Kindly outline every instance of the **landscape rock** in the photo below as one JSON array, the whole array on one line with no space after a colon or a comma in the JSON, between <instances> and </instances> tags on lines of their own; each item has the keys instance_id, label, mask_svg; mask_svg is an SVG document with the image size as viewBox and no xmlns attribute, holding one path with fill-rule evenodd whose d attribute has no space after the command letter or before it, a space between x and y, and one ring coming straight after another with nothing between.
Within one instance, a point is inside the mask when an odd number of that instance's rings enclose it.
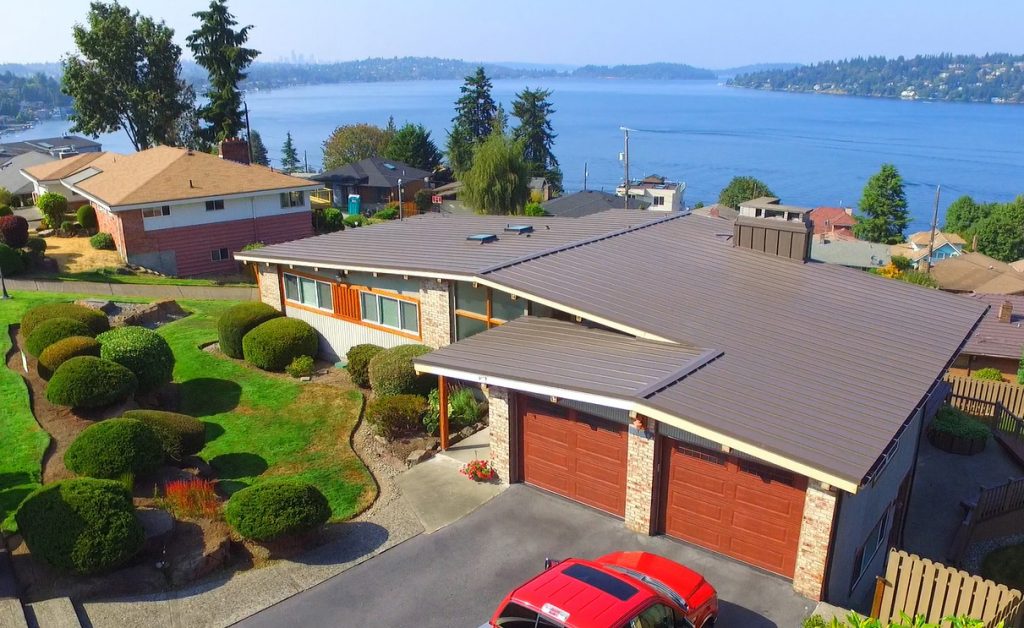
<instances>
[{"instance_id":1,"label":"landscape rock","mask_svg":"<svg viewBox=\"0 0 1024 628\"><path fill-rule=\"evenodd\" d=\"M115 323L122 325L153 326L183 317L187 314L176 301L168 299L133 307L124 306L122 313L115 317Z\"/></svg>"},{"instance_id":2,"label":"landscape rock","mask_svg":"<svg viewBox=\"0 0 1024 628\"><path fill-rule=\"evenodd\" d=\"M108 300L98 299L83 299L75 302L76 304L103 312L105 314L109 315L118 310L117 306L112 302Z\"/></svg>"},{"instance_id":3,"label":"landscape rock","mask_svg":"<svg viewBox=\"0 0 1024 628\"><path fill-rule=\"evenodd\" d=\"M197 456L190 456L183 459L181 463L182 468L186 470L195 470L196 474L200 477L209 479L214 477L214 471L211 465L201 458Z\"/></svg>"},{"instance_id":4,"label":"landscape rock","mask_svg":"<svg viewBox=\"0 0 1024 628\"><path fill-rule=\"evenodd\" d=\"M147 551L161 552L173 532L175 523L174 518L167 512L163 510L150 508L137 509L136 515L143 527L145 538L145 547Z\"/></svg>"},{"instance_id":5,"label":"landscape rock","mask_svg":"<svg viewBox=\"0 0 1024 628\"><path fill-rule=\"evenodd\" d=\"M176 535L175 542L177 550L167 573L173 586L179 586L199 579L224 567L230 556L231 541L228 528L223 522L206 520L199 522L179 522L180 534Z\"/></svg>"},{"instance_id":6,"label":"landscape rock","mask_svg":"<svg viewBox=\"0 0 1024 628\"><path fill-rule=\"evenodd\" d=\"M419 449L410 453L406 459L406 465L410 468L429 459L433 456L433 452L429 450Z\"/></svg>"}]
</instances>

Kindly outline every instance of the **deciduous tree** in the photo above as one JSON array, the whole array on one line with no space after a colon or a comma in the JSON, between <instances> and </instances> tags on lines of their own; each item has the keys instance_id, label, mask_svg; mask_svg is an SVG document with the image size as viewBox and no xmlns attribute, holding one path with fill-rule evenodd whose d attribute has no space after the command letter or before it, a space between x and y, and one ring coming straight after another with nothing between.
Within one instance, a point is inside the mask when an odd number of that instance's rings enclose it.
<instances>
[{"instance_id":1,"label":"deciduous tree","mask_svg":"<svg viewBox=\"0 0 1024 628\"><path fill-rule=\"evenodd\" d=\"M551 94L550 90L526 88L518 94L512 105L513 115L519 119L519 124L513 132L513 137L523 143L524 155L530 166L531 176L542 177L559 193L562 188L562 173L557 160L552 151L555 135L551 123L551 116L555 111L552 104L548 99Z\"/></svg>"},{"instance_id":2,"label":"deciduous tree","mask_svg":"<svg viewBox=\"0 0 1024 628\"><path fill-rule=\"evenodd\" d=\"M384 156L389 159L402 162L423 170L432 171L440 165L441 159L441 153L430 137L430 132L422 125L407 123L397 130L389 142L387 148L384 152Z\"/></svg>"},{"instance_id":3,"label":"deciduous tree","mask_svg":"<svg viewBox=\"0 0 1024 628\"><path fill-rule=\"evenodd\" d=\"M325 170L329 170L370 157L380 156L385 153L389 145L390 137L386 130L371 124L360 123L340 126L335 129L323 145L323 165Z\"/></svg>"},{"instance_id":4,"label":"deciduous tree","mask_svg":"<svg viewBox=\"0 0 1024 628\"><path fill-rule=\"evenodd\" d=\"M282 147L281 170L287 173L292 173L298 170L300 162L298 156L297 151L293 143L292 137L289 130L286 134L286 139Z\"/></svg>"},{"instance_id":5,"label":"deciduous tree","mask_svg":"<svg viewBox=\"0 0 1024 628\"><path fill-rule=\"evenodd\" d=\"M993 258L1006 262L1012 262L1024 257L1024 194L1012 202L993 204L988 216L980 220L970 229L969 234L977 237L978 251Z\"/></svg>"},{"instance_id":6,"label":"deciduous tree","mask_svg":"<svg viewBox=\"0 0 1024 628\"><path fill-rule=\"evenodd\" d=\"M757 198L767 196L774 197L775 195L763 181L751 176L739 176L733 178L726 187L721 190L718 200L719 204L727 206L733 209L737 209L741 203Z\"/></svg>"},{"instance_id":7,"label":"deciduous tree","mask_svg":"<svg viewBox=\"0 0 1024 628\"><path fill-rule=\"evenodd\" d=\"M462 177L462 196L473 209L480 213L489 214L513 214L520 213L529 198L529 166L524 156L522 143L504 135L493 133L474 152L472 167Z\"/></svg>"},{"instance_id":8,"label":"deciduous tree","mask_svg":"<svg viewBox=\"0 0 1024 628\"><path fill-rule=\"evenodd\" d=\"M991 206L979 204L971 196L965 195L957 199L947 208L943 230L963 236L981 219L989 215L991 211Z\"/></svg>"},{"instance_id":9,"label":"deciduous tree","mask_svg":"<svg viewBox=\"0 0 1024 628\"><path fill-rule=\"evenodd\" d=\"M860 239L879 243L896 244L904 241L904 232L909 222L909 218L904 190L903 181L895 166L891 164L884 164L878 172L870 178L864 188L854 229L854 235Z\"/></svg>"}]
</instances>

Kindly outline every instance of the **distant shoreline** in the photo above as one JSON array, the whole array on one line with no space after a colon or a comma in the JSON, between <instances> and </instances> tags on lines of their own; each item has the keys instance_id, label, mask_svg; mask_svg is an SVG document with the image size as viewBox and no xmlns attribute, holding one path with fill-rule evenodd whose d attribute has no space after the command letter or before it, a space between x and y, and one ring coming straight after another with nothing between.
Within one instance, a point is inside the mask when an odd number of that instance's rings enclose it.
<instances>
[{"instance_id":1,"label":"distant shoreline","mask_svg":"<svg viewBox=\"0 0 1024 628\"><path fill-rule=\"evenodd\" d=\"M903 98L899 96L892 96L872 94L855 94L843 91L827 90L784 89L748 86L727 82L721 84L726 87L747 90L778 93L808 95L816 95L877 100L960 105L979 105L1016 106L1024 105L1024 102L1015 102L1011 101L993 102L989 100L960 100L929 98Z\"/></svg>"}]
</instances>

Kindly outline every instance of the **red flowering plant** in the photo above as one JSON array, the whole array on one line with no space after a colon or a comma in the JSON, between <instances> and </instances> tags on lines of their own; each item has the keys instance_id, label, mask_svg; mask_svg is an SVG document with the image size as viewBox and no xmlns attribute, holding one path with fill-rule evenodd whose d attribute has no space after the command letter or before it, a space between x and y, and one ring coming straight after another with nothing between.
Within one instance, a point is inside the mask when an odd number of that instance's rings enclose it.
<instances>
[{"instance_id":1,"label":"red flowering plant","mask_svg":"<svg viewBox=\"0 0 1024 628\"><path fill-rule=\"evenodd\" d=\"M483 482L490 481L496 478L496 473L489 460L473 460L466 464L460 471L464 475L473 480L479 482Z\"/></svg>"},{"instance_id":2,"label":"red flowering plant","mask_svg":"<svg viewBox=\"0 0 1024 628\"><path fill-rule=\"evenodd\" d=\"M164 502L167 508L177 517L190 519L207 518L216 518L220 503L213 486L209 480L198 478L188 480L177 480L169 482L166 486Z\"/></svg>"}]
</instances>

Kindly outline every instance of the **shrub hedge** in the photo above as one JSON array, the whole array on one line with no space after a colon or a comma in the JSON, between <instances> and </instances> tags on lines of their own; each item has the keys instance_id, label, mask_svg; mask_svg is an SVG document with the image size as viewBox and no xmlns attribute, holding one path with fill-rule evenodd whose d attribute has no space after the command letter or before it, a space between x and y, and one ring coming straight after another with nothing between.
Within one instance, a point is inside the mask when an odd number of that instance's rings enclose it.
<instances>
[{"instance_id":1,"label":"shrub hedge","mask_svg":"<svg viewBox=\"0 0 1024 628\"><path fill-rule=\"evenodd\" d=\"M412 344L395 347L380 352L370 360L368 367L369 380L374 393L379 396L407 394L427 395L431 389L437 387L437 377L429 374L417 375L414 369L412 360L431 351L428 346Z\"/></svg>"},{"instance_id":2,"label":"shrub hedge","mask_svg":"<svg viewBox=\"0 0 1024 628\"><path fill-rule=\"evenodd\" d=\"M95 229L98 227L97 217L94 208L90 205L84 205L79 207L76 214L77 222L82 228L90 230Z\"/></svg>"},{"instance_id":3,"label":"shrub hedge","mask_svg":"<svg viewBox=\"0 0 1024 628\"><path fill-rule=\"evenodd\" d=\"M24 217L11 215L0 217L0 241L15 249L24 247L29 237L29 227L28 222Z\"/></svg>"},{"instance_id":4,"label":"shrub hedge","mask_svg":"<svg viewBox=\"0 0 1024 628\"><path fill-rule=\"evenodd\" d=\"M104 479L116 479L127 473L147 475L155 471L164 460L164 449L160 438L152 428L141 421L130 418L116 418L93 424L82 431L65 452L64 461L68 469L79 475Z\"/></svg>"},{"instance_id":5,"label":"shrub hedge","mask_svg":"<svg viewBox=\"0 0 1024 628\"><path fill-rule=\"evenodd\" d=\"M485 405L478 402L471 389L463 388L449 394L447 398L449 426L453 432L474 424L480 419ZM428 396L428 408L422 419L423 425L427 432L432 435L436 435L439 430L439 408L440 402L438 389L434 388Z\"/></svg>"},{"instance_id":6,"label":"shrub hedge","mask_svg":"<svg viewBox=\"0 0 1024 628\"><path fill-rule=\"evenodd\" d=\"M985 381L1003 381L1003 377L1001 371L996 368L988 367L990 368L983 368L973 372L971 376L973 379Z\"/></svg>"},{"instance_id":7,"label":"shrub hedge","mask_svg":"<svg viewBox=\"0 0 1024 628\"><path fill-rule=\"evenodd\" d=\"M45 252L47 248L47 243L45 239L37 236L31 236L27 238L25 246L34 254L40 258Z\"/></svg>"},{"instance_id":8,"label":"shrub hedge","mask_svg":"<svg viewBox=\"0 0 1024 628\"><path fill-rule=\"evenodd\" d=\"M322 216L320 230L325 233L329 233L344 230L345 226L344 215L340 209L331 207L322 210Z\"/></svg>"},{"instance_id":9,"label":"shrub hedge","mask_svg":"<svg viewBox=\"0 0 1024 628\"><path fill-rule=\"evenodd\" d=\"M47 400L57 405L78 408L94 408L106 406L126 400L134 393L137 387L137 379L131 371L117 363L91 356L79 356L68 359L55 370L46 388Z\"/></svg>"},{"instance_id":10,"label":"shrub hedge","mask_svg":"<svg viewBox=\"0 0 1024 628\"><path fill-rule=\"evenodd\" d=\"M112 481L87 478L78 478L60 481L41 487L26 498L15 515L15 521L32 555L60 569L82 574L98 573L120 566L137 554L144 544L144 531L136 517L130 493L122 484Z\"/></svg>"},{"instance_id":11,"label":"shrub hedge","mask_svg":"<svg viewBox=\"0 0 1024 628\"><path fill-rule=\"evenodd\" d=\"M37 199L36 204L44 216L49 226L53 228L59 227L64 220L64 216L67 212L68 208L67 199L58 193L48 192L43 194Z\"/></svg>"},{"instance_id":12,"label":"shrub hedge","mask_svg":"<svg viewBox=\"0 0 1024 628\"><path fill-rule=\"evenodd\" d=\"M947 405L940 408L932 422L931 429L960 438L969 439L979 439L986 438L991 432L986 425L954 407Z\"/></svg>"},{"instance_id":13,"label":"shrub hedge","mask_svg":"<svg viewBox=\"0 0 1024 628\"><path fill-rule=\"evenodd\" d=\"M103 312L90 308L72 303L63 302L42 304L28 310L22 317L20 322L22 335L27 338L38 324L45 320L55 318L68 318L84 322L91 330L90 335L97 335L110 329L108 318Z\"/></svg>"},{"instance_id":14,"label":"shrub hedge","mask_svg":"<svg viewBox=\"0 0 1024 628\"><path fill-rule=\"evenodd\" d=\"M9 205L5 204L0 204L0 217L5 216L9 216L13 215L13 209Z\"/></svg>"},{"instance_id":15,"label":"shrub hedge","mask_svg":"<svg viewBox=\"0 0 1024 628\"><path fill-rule=\"evenodd\" d=\"M225 518L235 531L244 538L259 541L268 541L284 537L304 534L318 529L329 519L331 512L325 497L314 485L280 480L269 480L243 489L232 495L225 510Z\"/></svg>"},{"instance_id":16,"label":"shrub hedge","mask_svg":"<svg viewBox=\"0 0 1024 628\"><path fill-rule=\"evenodd\" d=\"M0 271L7 277L11 277L22 273L25 269L24 261L18 251L5 244L0 243Z\"/></svg>"},{"instance_id":17,"label":"shrub hedge","mask_svg":"<svg viewBox=\"0 0 1024 628\"><path fill-rule=\"evenodd\" d=\"M227 356L238 359L243 358L242 339L252 329L269 320L283 316L280 312L269 305L261 302L246 302L233 306L222 313L217 322L219 345L222 352Z\"/></svg>"},{"instance_id":18,"label":"shrub hedge","mask_svg":"<svg viewBox=\"0 0 1024 628\"><path fill-rule=\"evenodd\" d=\"M244 335L243 340L243 356L247 362L264 370L273 371L281 371L297 357L302 355L313 356L317 353L319 341L316 331L307 323L298 319L279 317L263 322Z\"/></svg>"},{"instance_id":19,"label":"shrub hedge","mask_svg":"<svg viewBox=\"0 0 1024 628\"><path fill-rule=\"evenodd\" d=\"M370 383L368 370L369 364L373 357L385 349L380 346L372 344L361 344L353 346L346 354L347 366L351 381L358 386L365 388L369 387Z\"/></svg>"},{"instance_id":20,"label":"shrub hedge","mask_svg":"<svg viewBox=\"0 0 1024 628\"><path fill-rule=\"evenodd\" d=\"M366 217L359 214L352 215L346 214L343 219L344 225L349 228L360 227L365 225L367 221Z\"/></svg>"},{"instance_id":21,"label":"shrub hedge","mask_svg":"<svg viewBox=\"0 0 1024 628\"><path fill-rule=\"evenodd\" d=\"M25 348L30 355L37 357L48 347L58 341L74 336L90 336L92 333L89 327L80 321L68 318L51 318L37 325L27 337L25 343Z\"/></svg>"},{"instance_id":22,"label":"shrub hedge","mask_svg":"<svg viewBox=\"0 0 1024 628\"><path fill-rule=\"evenodd\" d=\"M173 352L165 339L154 331L140 326L123 326L101 334L97 338L101 345L100 357L120 364L134 373L138 381L138 389L143 392L154 390L171 381L175 362Z\"/></svg>"},{"instance_id":23,"label":"shrub hedge","mask_svg":"<svg viewBox=\"0 0 1024 628\"><path fill-rule=\"evenodd\" d=\"M316 372L314 360L311 356L303 355L293 359L289 365L285 367L285 371L293 378L311 377Z\"/></svg>"},{"instance_id":24,"label":"shrub hedge","mask_svg":"<svg viewBox=\"0 0 1024 628\"><path fill-rule=\"evenodd\" d=\"M92 235L89 240L90 244L94 249L101 250L112 250L116 249L114 240L111 234L103 232Z\"/></svg>"},{"instance_id":25,"label":"shrub hedge","mask_svg":"<svg viewBox=\"0 0 1024 628\"><path fill-rule=\"evenodd\" d=\"M71 358L85 355L99 357L100 353L100 344L96 339L89 336L71 336L57 341L44 349L38 357L38 370L41 377L48 380L59 366Z\"/></svg>"},{"instance_id":26,"label":"shrub hedge","mask_svg":"<svg viewBox=\"0 0 1024 628\"><path fill-rule=\"evenodd\" d=\"M366 418L377 434L390 440L407 433L418 431L423 428L422 420L428 408L427 399L421 396L408 394L400 394L376 398L368 404L366 411Z\"/></svg>"},{"instance_id":27,"label":"shrub hedge","mask_svg":"<svg viewBox=\"0 0 1024 628\"><path fill-rule=\"evenodd\" d=\"M178 460L197 453L202 450L205 445L205 424L200 420L188 415L163 411L141 409L124 412L121 418L137 420L150 427L160 440L165 453L170 459Z\"/></svg>"}]
</instances>

